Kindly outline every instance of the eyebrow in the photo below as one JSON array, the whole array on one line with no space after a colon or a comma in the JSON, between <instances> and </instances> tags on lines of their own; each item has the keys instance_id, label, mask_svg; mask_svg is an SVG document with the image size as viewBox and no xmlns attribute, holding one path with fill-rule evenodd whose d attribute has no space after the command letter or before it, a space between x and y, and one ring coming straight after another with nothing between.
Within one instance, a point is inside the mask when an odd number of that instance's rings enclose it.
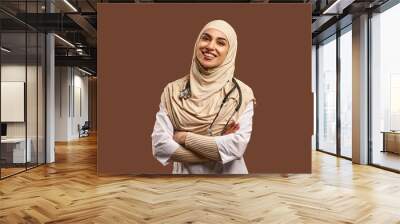
<instances>
[{"instance_id":1,"label":"eyebrow","mask_svg":"<svg viewBox=\"0 0 400 224\"><path fill-rule=\"evenodd\" d=\"M205 35L208 37L213 37L211 35L206 32L205 31L202 35L202 36ZM227 41L228 40L222 37L219 37L216 39L221 40Z\"/></svg>"}]
</instances>

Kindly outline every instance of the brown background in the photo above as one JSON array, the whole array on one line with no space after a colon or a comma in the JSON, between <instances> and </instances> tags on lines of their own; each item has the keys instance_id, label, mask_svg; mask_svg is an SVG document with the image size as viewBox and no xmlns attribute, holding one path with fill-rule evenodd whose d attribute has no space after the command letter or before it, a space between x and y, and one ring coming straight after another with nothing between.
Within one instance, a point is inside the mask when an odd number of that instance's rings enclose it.
<instances>
[{"instance_id":1,"label":"brown background","mask_svg":"<svg viewBox=\"0 0 400 224\"><path fill-rule=\"evenodd\" d=\"M238 48L236 66L236 76L252 88L257 99L257 104L253 121L253 133L244 157L250 173L311 173L311 141L313 122L311 84L311 4L158 4L144 3L142 4L99 4L98 23L98 173L102 175L116 174L171 173L172 165L164 167L152 156L151 143L151 135L163 88L167 83L182 77L189 71L195 40L202 27L208 22L214 19L224 19L234 27L238 36Z\"/></svg>"}]
</instances>

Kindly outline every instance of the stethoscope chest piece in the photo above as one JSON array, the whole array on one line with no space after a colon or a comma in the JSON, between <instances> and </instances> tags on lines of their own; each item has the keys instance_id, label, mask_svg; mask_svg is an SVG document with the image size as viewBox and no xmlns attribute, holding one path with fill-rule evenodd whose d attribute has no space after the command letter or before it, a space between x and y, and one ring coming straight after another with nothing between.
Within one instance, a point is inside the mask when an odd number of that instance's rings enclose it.
<instances>
[{"instance_id":1,"label":"stethoscope chest piece","mask_svg":"<svg viewBox=\"0 0 400 224\"><path fill-rule=\"evenodd\" d=\"M190 87L189 89L187 88L186 88L182 90L181 91L179 95L179 98L183 99L187 99L190 98L191 94L190 93Z\"/></svg>"},{"instance_id":2,"label":"stethoscope chest piece","mask_svg":"<svg viewBox=\"0 0 400 224\"><path fill-rule=\"evenodd\" d=\"M185 88L184 89L180 91L179 98L182 99L187 99L191 97L190 84L189 80L186 84Z\"/></svg>"}]
</instances>

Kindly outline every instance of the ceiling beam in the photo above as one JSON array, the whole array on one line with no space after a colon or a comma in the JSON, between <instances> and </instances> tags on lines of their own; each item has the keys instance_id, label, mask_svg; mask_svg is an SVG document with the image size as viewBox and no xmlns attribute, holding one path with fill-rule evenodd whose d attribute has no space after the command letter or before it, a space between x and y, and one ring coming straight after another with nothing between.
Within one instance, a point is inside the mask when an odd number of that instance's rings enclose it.
<instances>
[{"instance_id":1,"label":"ceiling beam","mask_svg":"<svg viewBox=\"0 0 400 224\"><path fill-rule=\"evenodd\" d=\"M79 66L91 68L94 71L96 71L97 61L95 57L87 56L55 56L55 65L58 66Z\"/></svg>"}]
</instances>

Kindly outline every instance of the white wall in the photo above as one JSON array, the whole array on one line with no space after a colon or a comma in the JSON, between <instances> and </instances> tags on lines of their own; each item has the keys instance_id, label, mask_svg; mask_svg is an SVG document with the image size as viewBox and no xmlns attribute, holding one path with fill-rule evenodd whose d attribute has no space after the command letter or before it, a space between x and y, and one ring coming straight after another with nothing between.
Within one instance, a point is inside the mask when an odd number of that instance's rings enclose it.
<instances>
[{"instance_id":1,"label":"white wall","mask_svg":"<svg viewBox=\"0 0 400 224\"><path fill-rule=\"evenodd\" d=\"M43 81L44 75L42 71L42 67L38 67L29 65L26 68L25 64L15 64L3 64L1 67L2 82L22 82L26 83L26 108L24 105L22 109L27 114L27 120L20 122L7 122L7 137L12 138L24 138L25 134L30 141L31 154L33 162L36 162L36 158L38 158L40 163L44 163L44 155L45 141L44 136L45 132L44 128L45 124L44 111L45 86ZM3 112L9 108L0 108Z\"/></svg>"},{"instance_id":2,"label":"white wall","mask_svg":"<svg viewBox=\"0 0 400 224\"><path fill-rule=\"evenodd\" d=\"M77 128L79 123L81 126L86 122L84 121L88 121L88 77L86 76L81 76L82 73L80 73L76 74L77 69L73 71L75 72L73 85L74 87L74 93L73 91L74 97L73 95L74 103L73 101L74 108L72 108L72 116L71 125L72 129L71 131L71 135L75 138L79 137L78 129Z\"/></svg>"},{"instance_id":3,"label":"white wall","mask_svg":"<svg viewBox=\"0 0 400 224\"><path fill-rule=\"evenodd\" d=\"M58 141L67 141L79 138L78 128L78 124L83 125L88 119L88 77L75 68L69 67L56 67L55 100L55 140Z\"/></svg>"},{"instance_id":4,"label":"white wall","mask_svg":"<svg viewBox=\"0 0 400 224\"><path fill-rule=\"evenodd\" d=\"M35 86L36 82L35 78L30 76L36 76L36 66L29 66L25 67L25 65L11 64L6 64L1 66L1 81L5 81L8 82L12 81L25 82L26 84L25 76L28 75L29 85L31 86ZM36 135L36 113L32 113L32 111L36 111L36 88L27 88L27 102L28 106L27 110L28 122L28 137L34 130ZM25 137L25 130L26 122L7 122L7 137ZM2 108L3 111L8 108ZM31 102L35 102L32 105ZM31 124L33 121L35 124ZM27 68L27 73L25 72ZM32 132L31 128L32 126Z\"/></svg>"},{"instance_id":5,"label":"white wall","mask_svg":"<svg viewBox=\"0 0 400 224\"><path fill-rule=\"evenodd\" d=\"M25 82L26 69L25 64L23 65L13 64L10 64L6 65L2 65L1 68L1 81L18 81ZM10 122L12 123L7 123L7 136L10 137L25 137L25 123L23 122ZM28 67L28 71L32 69L32 67ZM32 74L29 71L28 74ZM3 110L7 108L1 108Z\"/></svg>"},{"instance_id":6,"label":"white wall","mask_svg":"<svg viewBox=\"0 0 400 224\"><path fill-rule=\"evenodd\" d=\"M69 95L68 97L69 89L68 91L70 81L69 68L65 67L56 67L55 70L55 141L68 141L68 128L69 130L68 124L69 110L68 112L69 105L68 100L69 102Z\"/></svg>"}]
</instances>

